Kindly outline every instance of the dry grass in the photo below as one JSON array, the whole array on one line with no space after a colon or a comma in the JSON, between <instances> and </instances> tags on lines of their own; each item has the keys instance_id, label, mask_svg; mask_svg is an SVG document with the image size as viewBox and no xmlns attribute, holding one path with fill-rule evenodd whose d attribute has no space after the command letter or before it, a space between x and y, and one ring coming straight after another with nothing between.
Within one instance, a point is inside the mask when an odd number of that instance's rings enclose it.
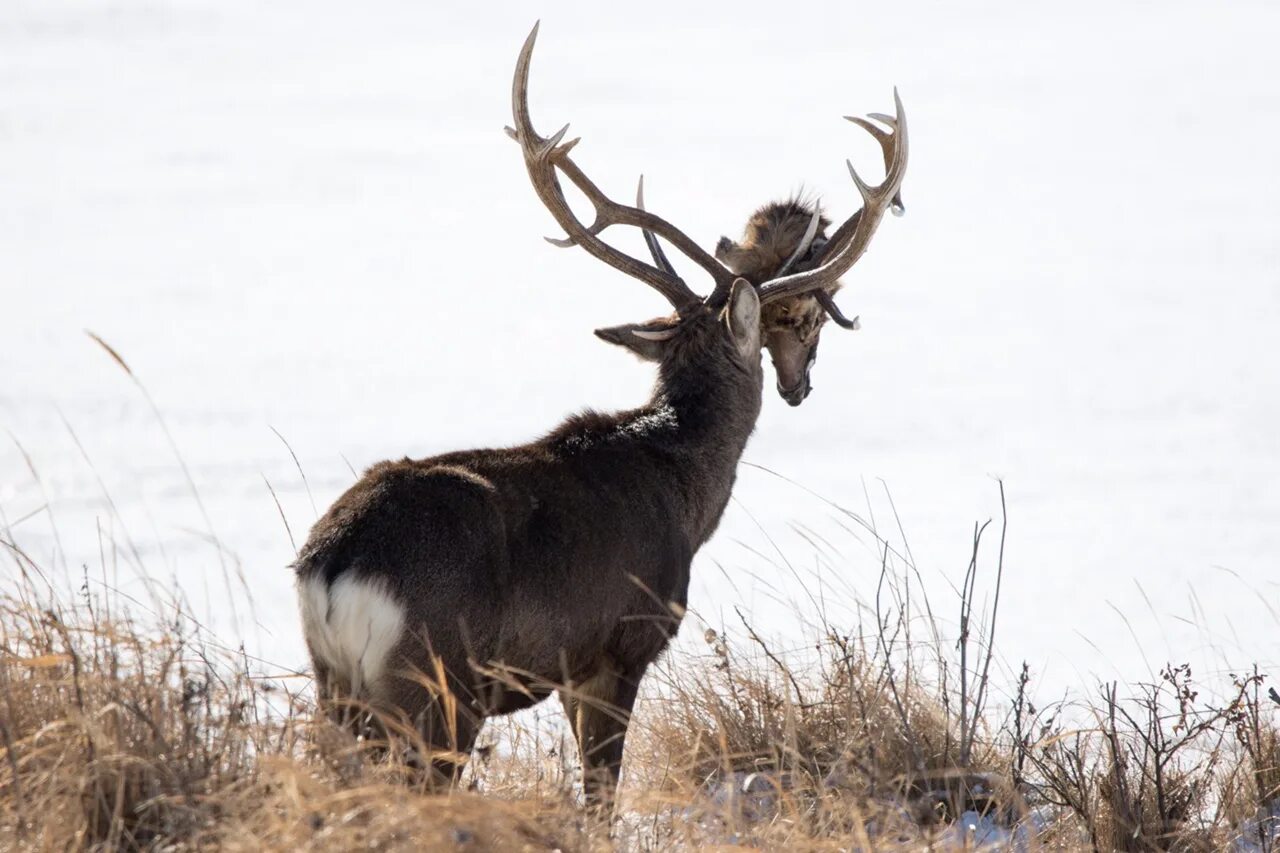
<instances>
[{"instance_id":1,"label":"dry grass","mask_svg":"<svg viewBox=\"0 0 1280 853\"><path fill-rule=\"evenodd\" d=\"M958 813L988 810L998 825L1016 824L1034 809L1044 842L1065 849L1219 850L1245 827L1263 850L1263 834L1246 822L1275 801L1280 782L1275 706L1255 672L1236 678L1224 702L1203 702L1186 667L1169 668L1160 683L1133 688L1129 698L1109 684L1089 709L1096 725L1069 729L1057 722L1067 709L1036 710L1023 700L998 723L983 719L977 740L962 751L960 695L941 698L942 672L926 684L917 665L911 683L874 642L831 633L816 645L811 668L796 673L757 636L739 647L708 631L709 654L665 661L637 717L629 745L624 814L611 832L577 806L575 749L553 723L538 731L501 722L474 759L466 791L433 795L411 788L400 769L314 717L303 679L262 677L243 656L220 650L180 613L143 623L92 598L37 607L31 588L0 602L0 849L444 849L517 850L670 849L722 844L778 849L916 849L959 837L951 826Z\"/></svg>"},{"instance_id":2,"label":"dry grass","mask_svg":"<svg viewBox=\"0 0 1280 853\"><path fill-rule=\"evenodd\" d=\"M315 713L306 674L274 672L208 636L181 606L156 593L146 609L109 590L58 594L7 531L0 540L20 579L0 601L0 849L465 850L665 850L709 847L803 850L975 849L984 839L1015 849L1156 850L1273 850L1280 807L1280 697L1257 669L1243 670L1224 684L1200 684L1187 666L1169 665L1152 684L1100 685L1085 697L1036 708L1028 667L1009 689L1012 701L990 703L1005 531L1002 523L998 548L983 546L986 525L977 526L950 637L929 601L911 561L867 526L881 550L881 579L859 625L822 624L803 653L775 649L743 618L733 636L703 626L706 653L673 652L652 671L629 735L619 816L610 824L582 810L576 749L550 704L542 717L490 721L457 792L429 794L375 744L357 742ZM990 578L990 610L975 612L980 575Z\"/></svg>"}]
</instances>

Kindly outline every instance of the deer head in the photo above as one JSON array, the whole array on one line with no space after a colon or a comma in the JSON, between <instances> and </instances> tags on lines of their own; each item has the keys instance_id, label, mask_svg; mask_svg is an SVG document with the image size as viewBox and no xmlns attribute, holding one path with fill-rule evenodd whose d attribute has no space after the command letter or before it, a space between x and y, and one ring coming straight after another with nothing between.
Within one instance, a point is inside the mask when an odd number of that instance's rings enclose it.
<instances>
[{"instance_id":1,"label":"deer head","mask_svg":"<svg viewBox=\"0 0 1280 853\"><path fill-rule=\"evenodd\" d=\"M796 198L764 205L750 217L739 242L723 236L716 247L716 258L749 281L765 282L785 271L792 256L798 256L792 266L799 271L812 268L816 256L828 242L829 219L819 213L816 233L810 234L809 229L818 205ZM816 359L820 333L829 315L813 295L803 294L774 301L762 315L762 338L775 369L777 391L790 405L799 405L811 390L809 374Z\"/></svg>"},{"instance_id":2,"label":"deer head","mask_svg":"<svg viewBox=\"0 0 1280 853\"><path fill-rule=\"evenodd\" d=\"M895 90L896 117L872 113L870 117L890 128L891 133L861 117L845 117L870 132L882 147L887 178L872 191L871 202L858 211L829 238L827 229L831 224L816 202L810 204L796 198L769 204L756 211L748 221L740 242L721 236L714 256L732 271L762 288L762 339L775 366L777 392L792 406L798 406L812 390L810 373L816 359L821 330L829 318L844 329L858 330L859 318L847 319L832 298L841 285L837 278L857 260L883 214L884 199L896 216L904 212L900 189L908 154L905 112ZM772 298L767 295L777 280L792 274L826 270L817 274L823 283L818 286L780 290ZM856 238L864 211L870 209L869 222L863 225L862 246L854 249L840 264L828 264ZM661 247L652 238L648 241L656 263L662 264ZM865 187L849 163L848 168L860 191Z\"/></svg>"}]
</instances>

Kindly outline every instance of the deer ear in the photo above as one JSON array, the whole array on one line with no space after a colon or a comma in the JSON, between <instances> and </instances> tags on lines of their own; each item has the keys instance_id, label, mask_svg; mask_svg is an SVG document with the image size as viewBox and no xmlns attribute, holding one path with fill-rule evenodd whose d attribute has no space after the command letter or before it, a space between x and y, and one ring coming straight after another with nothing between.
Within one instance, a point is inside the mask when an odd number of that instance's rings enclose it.
<instances>
[{"instance_id":1,"label":"deer ear","mask_svg":"<svg viewBox=\"0 0 1280 853\"><path fill-rule=\"evenodd\" d=\"M724 320L731 336L740 353L745 357L749 357L760 352L760 304L759 297L755 289L746 279L739 278L734 281L724 314Z\"/></svg>"},{"instance_id":2,"label":"deer ear","mask_svg":"<svg viewBox=\"0 0 1280 853\"><path fill-rule=\"evenodd\" d=\"M624 347L645 361L657 362L661 360L669 339L675 335L675 326L667 321L658 320L639 324L626 324L598 329L593 332L601 340Z\"/></svg>"},{"instance_id":3,"label":"deer ear","mask_svg":"<svg viewBox=\"0 0 1280 853\"><path fill-rule=\"evenodd\" d=\"M742 249L740 245L726 236L722 236L716 245L715 252L715 258L735 272L739 272L739 263L742 253Z\"/></svg>"}]
</instances>

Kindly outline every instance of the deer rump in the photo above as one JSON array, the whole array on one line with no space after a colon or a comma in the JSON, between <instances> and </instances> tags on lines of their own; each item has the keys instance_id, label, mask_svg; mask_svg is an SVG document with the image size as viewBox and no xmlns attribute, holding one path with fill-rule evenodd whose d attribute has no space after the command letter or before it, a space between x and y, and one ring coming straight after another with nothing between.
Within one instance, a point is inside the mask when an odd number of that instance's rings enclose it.
<instances>
[{"instance_id":1,"label":"deer rump","mask_svg":"<svg viewBox=\"0 0 1280 853\"><path fill-rule=\"evenodd\" d=\"M435 659L442 663L454 696L478 716L515 711L539 701L557 687L589 679L605 666L622 675L642 673L675 633L686 600L690 565L696 546L669 522L687 514L677 505L684 491L669 488L679 464L654 457L648 470L638 470L633 456L610 465L608 447L593 447L588 462L572 445L592 443L590 434L577 434L507 451L475 451L419 460L376 464L318 522L296 565L303 608L304 632L323 690L391 710L422 711L431 698L422 680L436 681Z\"/></svg>"}]
</instances>

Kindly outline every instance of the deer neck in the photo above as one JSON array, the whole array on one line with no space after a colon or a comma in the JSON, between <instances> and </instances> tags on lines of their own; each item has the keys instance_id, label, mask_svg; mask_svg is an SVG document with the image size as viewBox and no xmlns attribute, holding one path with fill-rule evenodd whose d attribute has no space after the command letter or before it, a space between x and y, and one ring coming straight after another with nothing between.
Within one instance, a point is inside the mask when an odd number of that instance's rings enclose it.
<instances>
[{"instance_id":1,"label":"deer neck","mask_svg":"<svg viewBox=\"0 0 1280 853\"><path fill-rule=\"evenodd\" d=\"M673 456L679 461L683 492L687 497L684 523L687 534L697 548L713 533L728 500L736 477L736 469L761 411L763 375L757 364L749 371L732 362L712 360L709 365L706 361L682 362L663 366L648 412L673 419L675 427L666 438Z\"/></svg>"}]
</instances>

